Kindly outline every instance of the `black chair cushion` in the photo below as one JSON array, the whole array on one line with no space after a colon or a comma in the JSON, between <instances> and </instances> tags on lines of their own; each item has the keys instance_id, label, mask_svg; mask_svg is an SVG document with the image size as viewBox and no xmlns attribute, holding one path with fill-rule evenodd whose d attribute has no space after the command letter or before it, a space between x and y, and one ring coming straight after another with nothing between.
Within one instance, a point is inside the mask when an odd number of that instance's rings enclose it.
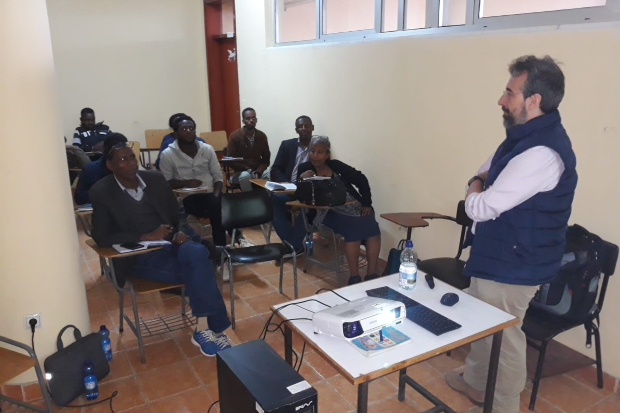
<instances>
[{"instance_id":1,"label":"black chair cushion","mask_svg":"<svg viewBox=\"0 0 620 413\"><path fill-rule=\"evenodd\" d=\"M528 338L540 341L544 341L549 340L561 333L569 330L582 324L567 320L536 308L530 307L527 312L524 318L522 328Z\"/></svg>"},{"instance_id":2,"label":"black chair cushion","mask_svg":"<svg viewBox=\"0 0 620 413\"><path fill-rule=\"evenodd\" d=\"M418 263L418 268L428 274L457 288L462 290L470 286L470 277L462 275L465 264L464 261L454 258L449 258L439 258L423 260Z\"/></svg>"},{"instance_id":3,"label":"black chair cushion","mask_svg":"<svg viewBox=\"0 0 620 413\"><path fill-rule=\"evenodd\" d=\"M283 244L278 244L274 243L272 244L268 244L242 248L227 249L232 261L242 263L255 263L281 259L285 255L291 253Z\"/></svg>"}]
</instances>

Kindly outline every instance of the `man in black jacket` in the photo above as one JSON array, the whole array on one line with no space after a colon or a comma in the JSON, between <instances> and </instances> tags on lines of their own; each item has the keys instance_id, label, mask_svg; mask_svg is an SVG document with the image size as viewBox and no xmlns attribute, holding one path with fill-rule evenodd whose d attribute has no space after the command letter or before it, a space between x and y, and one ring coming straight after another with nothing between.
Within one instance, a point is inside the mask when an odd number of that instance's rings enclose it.
<instances>
[{"instance_id":1,"label":"man in black jacket","mask_svg":"<svg viewBox=\"0 0 620 413\"><path fill-rule=\"evenodd\" d=\"M314 130L314 126L310 117L304 115L297 118L295 122L295 130L300 137L282 141L275 160L271 168L271 180L275 182L296 182L297 178L299 165L308 161L309 148L308 147ZM305 228L301 219L297 219L292 226L287 213L288 209L286 205L291 199L288 195L280 194L272 194L272 201L274 212L273 226L280 239L285 240L291 244L297 251L301 251L303 238L305 234Z\"/></svg>"},{"instance_id":2,"label":"man in black jacket","mask_svg":"<svg viewBox=\"0 0 620 413\"><path fill-rule=\"evenodd\" d=\"M96 123L94 110L90 108L85 108L81 110L80 122L80 126L75 130L73 138L73 145L81 148L85 152L100 152L102 149L103 142L110 132L110 128L102 122Z\"/></svg>"},{"instance_id":3,"label":"man in black jacket","mask_svg":"<svg viewBox=\"0 0 620 413\"><path fill-rule=\"evenodd\" d=\"M113 173L94 184L90 191L90 197L93 207L93 238L99 247L110 247L115 244L166 239L171 241L171 245L136 257L133 274L141 278L171 283L182 283L186 285L192 311L198 319L197 328L192 337L192 343L200 347L202 354L213 357L218 352L231 346L230 341L223 332L231 325L223 299L216 283L214 270L207 247L189 237L196 234L182 221L179 205L168 183L159 171L138 171L138 163L132 149L122 142L113 147L107 155L106 165Z\"/></svg>"}]
</instances>

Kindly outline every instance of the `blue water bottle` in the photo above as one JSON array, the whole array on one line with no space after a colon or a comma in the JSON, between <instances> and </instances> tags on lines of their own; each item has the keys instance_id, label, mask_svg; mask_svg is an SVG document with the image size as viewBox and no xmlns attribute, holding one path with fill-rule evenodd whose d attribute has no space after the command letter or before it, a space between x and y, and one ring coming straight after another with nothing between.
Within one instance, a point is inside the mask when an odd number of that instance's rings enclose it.
<instances>
[{"instance_id":1,"label":"blue water bottle","mask_svg":"<svg viewBox=\"0 0 620 413\"><path fill-rule=\"evenodd\" d=\"M313 254L313 234L309 233L306 236L305 242L306 250L308 256L312 256Z\"/></svg>"},{"instance_id":2,"label":"blue water bottle","mask_svg":"<svg viewBox=\"0 0 620 413\"><path fill-rule=\"evenodd\" d=\"M105 325L101 325L98 334L101 336L102 340L102 346L106 359L108 362L112 360L113 356L112 350L111 347L111 341L109 337L110 333L110 332L106 327Z\"/></svg>"},{"instance_id":3,"label":"blue water bottle","mask_svg":"<svg viewBox=\"0 0 620 413\"><path fill-rule=\"evenodd\" d=\"M87 360L84 362L83 371L84 376L85 394L86 400L91 401L97 399L99 395L97 381L94 370L94 366L91 360Z\"/></svg>"}]
</instances>

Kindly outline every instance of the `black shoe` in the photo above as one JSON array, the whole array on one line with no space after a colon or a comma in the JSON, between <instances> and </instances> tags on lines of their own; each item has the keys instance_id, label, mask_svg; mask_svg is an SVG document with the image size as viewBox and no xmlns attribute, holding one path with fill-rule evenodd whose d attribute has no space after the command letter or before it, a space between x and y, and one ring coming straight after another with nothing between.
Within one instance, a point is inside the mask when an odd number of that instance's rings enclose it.
<instances>
[{"instance_id":1,"label":"black shoe","mask_svg":"<svg viewBox=\"0 0 620 413\"><path fill-rule=\"evenodd\" d=\"M375 274L369 274L371 275L366 275L364 279L364 281L374 280L375 279L379 278L379 275Z\"/></svg>"},{"instance_id":2,"label":"black shoe","mask_svg":"<svg viewBox=\"0 0 620 413\"><path fill-rule=\"evenodd\" d=\"M357 276L351 276L348 281L347 285L353 285L362 282L362 280L360 276L359 275Z\"/></svg>"}]
</instances>

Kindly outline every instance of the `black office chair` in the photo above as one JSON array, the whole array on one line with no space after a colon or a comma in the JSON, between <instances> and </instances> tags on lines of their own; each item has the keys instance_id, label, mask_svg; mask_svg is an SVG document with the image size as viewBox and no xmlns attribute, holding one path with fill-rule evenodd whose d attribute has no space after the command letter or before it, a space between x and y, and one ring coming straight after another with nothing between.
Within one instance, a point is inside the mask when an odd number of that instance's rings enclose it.
<instances>
[{"instance_id":1,"label":"black office chair","mask_svg":"<svg viewBox=\"0 0 620 413\"><path fill-rule=\"evenodd\" d=\"M463 270L466 262L459 259L464 248L464 243L468 228L474 223L467 215L465 211L465 201L459 201L457 209L456 218L445 216L427 219L446 219L457 223L462 226L457 255L453 258L449 257L436 258L419 261L418 268L424 272L453 286L462 290L470 286L470 277L463 276Z\"/></svg>"},{"instance_id":2,"label":"black office chair","mask_svg":"<svg viewBox=\"0 0 620 413\"><path fill-rule=\"evenodd\" d=\"M533 381L533 387L528 410L534 410L536 400L542 373L547 346L552 339L561 333L582 325L587 329L587 342L590 346L590 330L594 337L595 343L597 374L597 386L603 389L603 376L600 337L599 328L600 324L600 316L610 276L614 274L619 252L618 246L603 240L602 285L594 311L590 314L585 321L575 322L530 306L523 321L522 329L527 337L527 344L539 351L536 372ZM539 341L539 344L531 340Z\"/></svg>"},{"instance_id":3,"label":"black office chair","mask_svg":"<svg viewBox=\"0 0 620 413\"><path fill-rule=\"evenodd\" d=\"M288 242L276 243L271 243L244 248L233 248L234 240L238 229L265 224L273 221L273 211L271 202L267 191L251 191L235 193L222 194L222 223L225 230L232 230L232 241L231 246L224 249L221 258L222 269L226 261L228 261L232 326L235 329L233 262L245 264L264 262L275 260L280 262L286 259L292 259L293 264L294 292L295 298L298 298L296 254L294 249ZM282 295L283 271L284 266L280 265L280 276L279 291Z\"/></svg>"}]
</instances>

